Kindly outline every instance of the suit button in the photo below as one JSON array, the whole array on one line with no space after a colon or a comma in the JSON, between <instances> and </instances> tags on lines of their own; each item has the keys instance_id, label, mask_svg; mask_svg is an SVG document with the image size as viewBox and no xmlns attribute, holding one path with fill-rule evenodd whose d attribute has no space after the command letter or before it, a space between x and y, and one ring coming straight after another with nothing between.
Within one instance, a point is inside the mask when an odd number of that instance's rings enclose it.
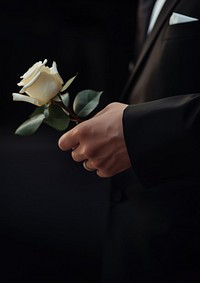
<instances>
[{"instance_id":1,"label":"suit button","mask_svg":"<svg viewBox=\"0 0 200 283\"><path fill-rule=\"evenodd\" d=\"M113 192L112 197L113 201L117 202L121 202L123 198L123 194L122 194L121 190L117 190Z\"/></svg>"}]
</instances>

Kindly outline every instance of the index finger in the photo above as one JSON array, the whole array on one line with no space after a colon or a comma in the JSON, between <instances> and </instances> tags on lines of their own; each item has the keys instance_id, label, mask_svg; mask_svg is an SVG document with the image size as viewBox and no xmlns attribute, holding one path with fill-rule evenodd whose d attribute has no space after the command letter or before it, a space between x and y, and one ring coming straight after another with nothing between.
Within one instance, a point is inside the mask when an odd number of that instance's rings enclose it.
<instances>
[{"instance_id":1,"label":"index finger","mask_svg":"<svg viewBox=\"0 0 200 283\"><path fill-rule=\"evenodd\" d=\"M58 145L61 150L66 151L71 149L77 147L77 146L79 143L78 135L76 130L72 129L61 136L58 142Z\"/></svg>"}]
</instances>

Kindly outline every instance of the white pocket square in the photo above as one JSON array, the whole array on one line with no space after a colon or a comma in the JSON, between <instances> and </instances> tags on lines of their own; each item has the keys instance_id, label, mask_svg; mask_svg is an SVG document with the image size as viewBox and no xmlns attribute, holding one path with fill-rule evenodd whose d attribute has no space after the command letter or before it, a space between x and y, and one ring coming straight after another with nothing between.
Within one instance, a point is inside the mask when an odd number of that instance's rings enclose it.
<instances>
[{"instance_id":1,"label":"white pocket square","mask_svg":"<svg viewBox=\"0 0 200 283\"><path fill-rule=\"evenodd\" d=\"M178 13L173 13L170 18L169 23L169 25L173 25L182 23L186 23L191 22L198 21L198 19L193 17L186 16Z\"/></svg>"}]
</instances>

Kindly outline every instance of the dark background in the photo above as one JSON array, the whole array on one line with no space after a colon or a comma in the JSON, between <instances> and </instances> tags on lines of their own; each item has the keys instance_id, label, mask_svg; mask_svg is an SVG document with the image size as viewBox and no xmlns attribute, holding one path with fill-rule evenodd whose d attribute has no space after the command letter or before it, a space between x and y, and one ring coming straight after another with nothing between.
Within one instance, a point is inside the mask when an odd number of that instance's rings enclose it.
<instances>
[{"instance_id":1,"label":"dark background","mask_svg":"<svg viewBox=\"0 0 200 283\"><path fill-rule=\"evenodd\" d=\"M132 56L134 21L133 17L134 1L119 2L111 1L64 1L58 0L53 2L45 1L27 1L5 2L0 5L0 14L1 63L0 76L1 87L0 102L0 172L1 176L0 189L0 252L1 256L0 273L0 282L7 282L99 282L101 269L101 255L104 238L109 206L109 179L101 179L94 174L87 172L82 168L82 164L77 164L71 160L70 153L63 153L58 149L57 142L62 133L56 131L44 125L32 136L22 137L14 135L15 129L24 121L35 107L26 103L12 101L12 92L19 92L18 83L22 74L37 61L48 59L47 65L51 66L53 59L57 64L59 73L65 81L78 72L78 76L70 90L74 95L77 91L87 88L104 91L99 107L100 109L110 102L118 99L128 76L128 66Z\"/></svg>"}]
</instances>

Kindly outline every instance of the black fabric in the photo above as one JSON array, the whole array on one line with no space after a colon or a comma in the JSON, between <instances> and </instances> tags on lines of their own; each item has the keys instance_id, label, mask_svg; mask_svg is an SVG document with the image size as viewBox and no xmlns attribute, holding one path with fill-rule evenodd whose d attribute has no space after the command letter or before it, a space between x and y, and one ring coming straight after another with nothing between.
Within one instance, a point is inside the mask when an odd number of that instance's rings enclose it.
<instances>
[{"instance_id":1,"label":"black fabric","mask_svg":"<svg viewBox=\"0 0 200 283\"><path fill-rule=\"evenodd\" d=\"M200 149L199 145L200 139L199 127L200 109L200 96L198 92L197 94L179 95L148 102L128 106L124 112L124 131L128 149L131 149L129 155L132 161L135 172L140 181L146 189L156 186L165 182L169 179L184 178L199 178L200 174L200 168L198 165L200 157Z\"/></svg>"},{"instance_id":2,"label":"black fabric","mask_svg":"<svg viewBox=\"0 0 200 283\"><path fill-rule=\"evenodd\" d=\"M127 177L121 175L122 181L118 176L117 196L112 198L104 260L103 283L123 283L167 283L171 282L182 283L190 282L195 283L200 281L200 191L200 177L199 166L200 152L199 147L200 83L199 77L200 69L200 21L169 25L171 14L176 13L200 19L200 1L172 0L166 2L156 21L154 28L148 36L123 93L124 102L130 101L130 95L133 95L133 105L126 108L123 121L125 138L129 154L136 176L139 180L138 184L131 181L126 187ZM115 188L112 188L112 196L115 196ZM120 186L121 184L121 200L119 196ZM123 184L123 177L126 178Z\"/></svg>"}]
</instances>

